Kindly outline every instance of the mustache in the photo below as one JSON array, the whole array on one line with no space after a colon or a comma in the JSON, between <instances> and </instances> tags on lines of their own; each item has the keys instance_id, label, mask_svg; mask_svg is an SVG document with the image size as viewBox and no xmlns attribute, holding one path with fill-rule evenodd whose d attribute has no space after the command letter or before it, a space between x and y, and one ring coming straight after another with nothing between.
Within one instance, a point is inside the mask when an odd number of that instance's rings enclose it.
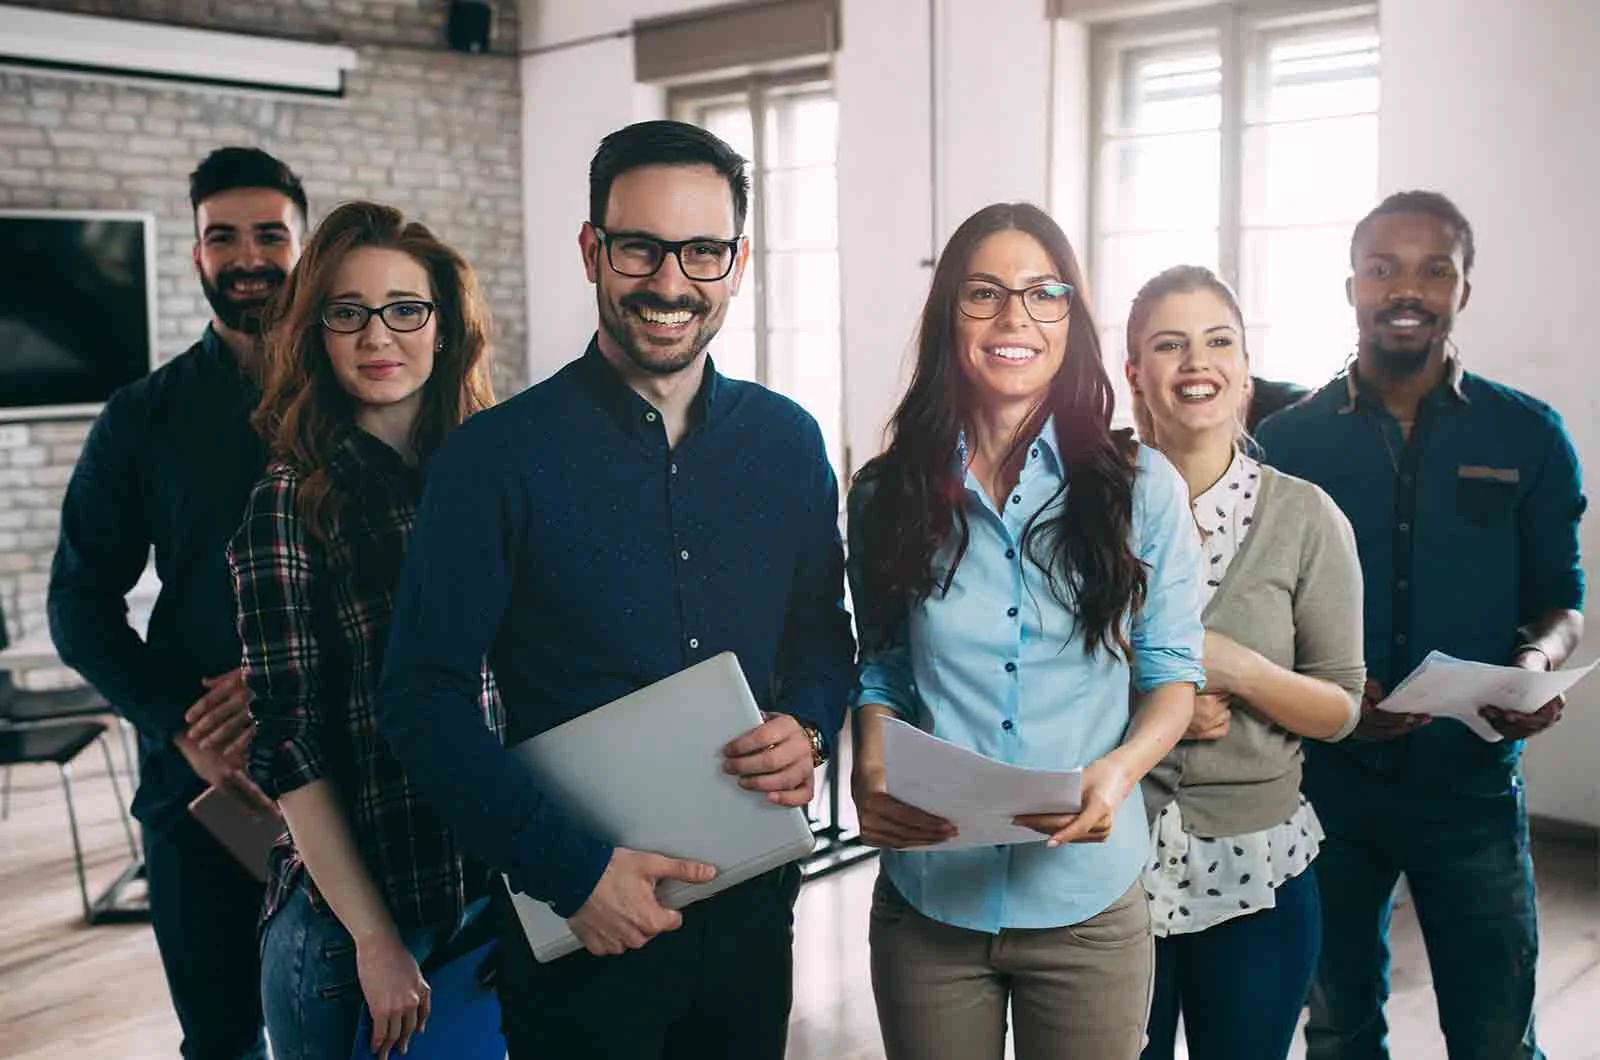
<instances>
[{"instance_id":1,"label":"mustache","mask_svg":"<svg viewBox=\"0 0 1600 1060\"><path fill-rule=\"evenodd\" d=\"M1378 313L1375 318L1380 322L1387 323L1399 317L1413 317L1430 324L1436 321L1436 315L1423 308L1420 303L1412 302L1405 302L1396 304Z\"/></svg>"},{"instance_id":2,"label":"mustache","mask_svg":"<svg viewBox=\"0 0 1600 1060\"><path fill-rule=\"evenodd\" d=\"M223 270L217 274L216 285L219 290L224 289L238 281L263 280L272 286L281 286L286 278L286 272L275 266L267 266L262 268L253 270L233 269Z\"/></svg>"},{"instance_id":3,"label":"mustache","mask_svg":"<svg viewBox=\"0 0 1600 1060\"><path fill-rule=\"evenodd\" d=\"M674 300L668 300L648 292L639 291L624 295L619 301L623 307L635 309L651 309L661 312L687 311L701 313L708 311L711 305L703 300L687 296Z\"/></svg>"}]
</instances>

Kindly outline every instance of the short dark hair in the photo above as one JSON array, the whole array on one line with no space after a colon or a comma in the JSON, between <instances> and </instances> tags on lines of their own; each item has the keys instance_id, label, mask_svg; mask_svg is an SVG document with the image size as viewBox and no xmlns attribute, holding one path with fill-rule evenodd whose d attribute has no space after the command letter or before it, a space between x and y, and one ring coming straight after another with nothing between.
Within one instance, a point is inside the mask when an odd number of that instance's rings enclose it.
<instances>
[{"instance_id":1,"label":"short dark hair","mask_svg":"<svg viewBox=\"0 0 1600 1060\"><path fill-rule=\"evenodd\" d=\"M618 176L633 169L651 165L708 165L727 180L734 205L735 236L742 234L748 208L750 181L746 171L746 160L724 141L705 129L686 123L667 120L654 120L629 125L606 136L601 142L592 159L589 172L590 192L589 220L592 225L603 226L611 187Z\"/></svg>"},{"instance_id":2,"label":"short dark hair","mask_svg":"<svg viewBox=\"0 0 1600 1060\"><path fill-rule=\"evenodd\" d=\"M214 150L204 158L190 175L190 200L194 211L207 198L222 192L240 188L261 188L280 192L290 199L298 209L303 224L309 217L307 198L300 179L285 163L258 148L231 146Z\"/></svg>"},{"instance_id":3,"label":"short dark hair","mask_svg":"<svg viewBox=\"0 0 1600 1060\"><path fill-rule=\"evenodd\" d=\"M1364 230L1375 218L1386 215L1407 214L1420 214L1435 218L1449 225L1463 250L1463 272L1470 274L1475 260L1475 246L1472 226L1457 206L1443 194L1426 190L1409 190L1395 193L1387 197L1355 226L1351 240L1351 265L1355 266L1356 245Z\"/></svg>"}]
</instances>

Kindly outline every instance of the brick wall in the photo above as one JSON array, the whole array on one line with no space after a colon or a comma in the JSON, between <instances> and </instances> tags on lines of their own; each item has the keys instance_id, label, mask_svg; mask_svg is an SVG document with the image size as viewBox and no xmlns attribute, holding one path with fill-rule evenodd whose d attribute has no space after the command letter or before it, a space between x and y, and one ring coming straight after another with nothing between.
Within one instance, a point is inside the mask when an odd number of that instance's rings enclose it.
<instances>
[{"instance_id":1,"label":"brick wall","mask_svg":"<svg viewBox=\"0 0 1600 1060\"><path fill-rule=\"evenodd\" d=\"M226 144L257 145L283 158L303 177L315 219L341 200L366 197L395 204L426 223L477 267L494 314L497 393L508 396L525 383L527 317L522 248L521 105L515 2L498 2L493 54L470 56L449 51L445 44L446 0L21 0L35 6L344 44L357 48L362 65L348 75L346 99L331 103L7 73L0 75L0 208L76 208L150 211L156 217L159 357L164 362L197 339L209 316L190 258L193 235L186 176L209 149ZM63 490L89 422L59 421L0 426L0 600L13 638L44 627L44 598Z\"/></svg>"}]
</instances>

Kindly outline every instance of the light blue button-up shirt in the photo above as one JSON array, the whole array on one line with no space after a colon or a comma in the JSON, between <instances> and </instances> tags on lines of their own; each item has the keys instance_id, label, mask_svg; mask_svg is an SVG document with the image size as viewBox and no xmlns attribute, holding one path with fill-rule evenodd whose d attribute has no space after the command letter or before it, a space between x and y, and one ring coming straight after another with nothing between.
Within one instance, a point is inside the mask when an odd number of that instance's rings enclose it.
<instances>
[{"instance_id":1,"label":"light blue button-up shirt","mask_svg":"<svg viewBox=\"0 0 1600 1060\"><path fill-rule=\"evenodd\" d=\"M1024 552L1021 533L1031 519L1050 519L1067 500L1054 497L1064 478L1052 419L1030 447L1018 483L998 512L974 475L965 471L965 502L970 542L949 589L911 608L895 630L862 630L862 658L854 704L879 704L942 739L1012 765L1053 770L1084 767L1120 746L1130 722L1130 686L1142 693L1169 683L1204 683L1199 593L1200 551L1184 481L1161 454L1140 446L1132 510L1132 545L1149 574L1146 604L1125 626L1134 651L1134 667L1103 648L1090 658L1068 610L1055 598L1044 573ZM900 893L924 915L947 924L990 933L1009 928L1049 928L1081 923L1108 908L1136 881L1148 852L1150 835L1137 789L1118 810L1107 842L1049 848L1043 843L946 851L884 851L882 864ZM857 558L859 497L851 496L852 580L858 614L882 613L865 605Z\"/></svg>"}]
</instances>

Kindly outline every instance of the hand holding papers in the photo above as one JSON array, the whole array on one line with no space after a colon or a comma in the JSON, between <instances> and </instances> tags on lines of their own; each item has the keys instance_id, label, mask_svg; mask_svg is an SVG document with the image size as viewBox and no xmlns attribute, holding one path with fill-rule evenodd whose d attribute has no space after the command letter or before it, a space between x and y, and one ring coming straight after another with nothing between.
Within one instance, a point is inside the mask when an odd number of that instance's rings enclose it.
<instances>
[{"instance_id":1,"label":"hand holding papers","mask_svg":"<svg viewBox=\"0 0 1600 1060\"><path fill-rule=\"evenodd\" d=\"M1393 713L1424 714L1458 719L1484 740L1497 743L1503 737L1479 713L1481 707L1492 706L1522 714L1533 714L1588 675L1597 664L1575 669L1546 672L1460 660L1434 650L1387 698L1377 704L1379 709Z\"/></svg>"},{"instance_id":2,"label":"hand holding papers","mask_svg":"<svg viewBox=\"0 0 1600 1060\"><path fill-rule=\"evenodd\" d=\"M883 719L883 751L887 793L902 802L952 822L958 830L956 838L917 850L956 849L976 846L1043 842L1046 836L1012 822L1020 815L1075 813L1081 808L1082 771L1049 772L1007 765L941 740L897 719Z\"/></svg>"}]
</instances>

